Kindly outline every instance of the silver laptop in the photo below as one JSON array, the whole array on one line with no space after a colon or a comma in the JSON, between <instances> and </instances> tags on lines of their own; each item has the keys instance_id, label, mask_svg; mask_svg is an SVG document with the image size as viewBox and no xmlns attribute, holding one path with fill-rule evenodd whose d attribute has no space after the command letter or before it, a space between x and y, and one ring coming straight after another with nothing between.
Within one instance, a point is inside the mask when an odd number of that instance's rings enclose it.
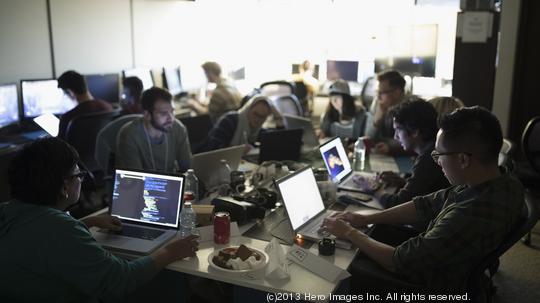
<instances>
[{"instance_id":1,"label":"silver laptop","mask_svg":"<svg viewBox=\"0 0 540 303\"><path fill-rule=\"evenodd\" d=\"M55 137L58 135L59 129L59 125L60 121L56 116L51 113L47 113L42 115L41 115L33 119L35 123L39 125L42 129L46 131L50 136Z\"/></svg>"},{"instance_id":2,"label":"silver laptop","mask_svg":"<svg viewBox=\"0 0 540 303\"><path fill-rule=\"evenodd\" d=\"M207 188L210 188L218 185L219 181L219 174L217 173L220 166L220 162L222 159L226 159L230 167L233 171L238 169L244 150L244 145L240 145L192 155L192 167L194 170L196 176L205 184Z\"/></svg>"},{"instance_id":3,"label":"silver laptop","mask_svg":"<svg viewBox=\"0 0 540 303\"><path fill-rule=\"evenodd\" d=\"M329 175L333 182L337 184L338 189L359 192L371 193L378 188L363 188L354 182L354 178L360 177L372 179L376 177L376 173L366 172L353 172L352 167L342 143L340 137L336 137L321 145L319 149Z\"/></svg>"},{"instance_id":4,"label":"silver laptop","mask_svg":"<svg viewBox=\"0 0 540 303\"><path fill-rule=\"evenodd\" d=\"M312 169L308 166L276 181L276 185L280 193L287 212L292 228L296 234L310 240L316 241L326 237L336 238L327 233L321 232L320 228L322 223L325 218L331 215L333 211L326 210L315 179ZM336 246L348 249L353 245L348 241L340 240L336 239Z\"/></svg>"},{"instance_id":5,"label":"silver laptop","mask_svg":"<svg viewBox=\"0 0 540 303\"><path fill-rule=\"evenodd\" d=\"M184 177L150 172L116 169L111 206L108 213L121 219L123 226L122 231L118 233L100 229L92 229L93 236L101 245L107 248L137 254L149 254L177 234L179 226L179 213L182 203L184 184Z\"/></svg>"},{"instance_id":6,"label":"silver laptop","mask_svg":"<svg viewBox=\"0 0 540 303\"><path fill-rule=\"evenodd\" d=\"M285 114L283 114L284 124L287 129L297 129L299 128L304 130L302 139L304 146L313 148L319 146L319 141L312 124L311 120L306 118Z\"/></svg>"}]
</instances>

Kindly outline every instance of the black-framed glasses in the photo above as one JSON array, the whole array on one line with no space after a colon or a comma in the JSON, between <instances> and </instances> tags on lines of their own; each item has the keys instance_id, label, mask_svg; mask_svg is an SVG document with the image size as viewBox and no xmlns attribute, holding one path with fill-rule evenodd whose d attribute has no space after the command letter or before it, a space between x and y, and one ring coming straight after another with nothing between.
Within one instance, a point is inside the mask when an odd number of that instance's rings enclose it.
<instances>
[{"instance_id":1,"label":"black-framed glasses","mask_svg":"<svg viewBox=\"0 0 540 303\"><path fill-rule=\"evenodd\" d=\"M66 179L73 178L79 178L82 182L89 174L88 172L83 170L75 174L67 176Z\"/></svg>"},{"instance_id":2,"label":"black-framed glasses","mask_svg":"<svg viewBox=\"0 0 540 303\"><path fill-rule=\"evenodd\" d=\"M434 162L438 163L438 160L440 156L450 155L459 154L465 154L469 156L473 155L472 154L467 152L458 151L452 152L438 152L435 150L434 149L431 153L431 156L434 161Z\"/></svg>"}]
</instances>

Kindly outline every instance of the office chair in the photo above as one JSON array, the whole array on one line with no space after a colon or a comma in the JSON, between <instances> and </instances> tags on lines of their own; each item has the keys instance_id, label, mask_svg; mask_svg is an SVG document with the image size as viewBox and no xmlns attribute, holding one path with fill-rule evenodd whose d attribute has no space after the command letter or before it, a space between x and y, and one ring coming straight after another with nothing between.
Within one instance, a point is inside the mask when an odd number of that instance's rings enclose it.
<instances>
[{"instance_id":1,"label":"office chair","mask_svg":"<svg viewBox=\"0 0 540 303\"><path fill-rule=\"evenodd\" d=\"M499 154L498 161L498 165L504 167L508 172L512 172L514 169L513 152L514 154L514 144L509 139L503 138L503 143Z\"/></svg>"},{"instance_id":2,"label":"office chair","mask_svg":"<svg viewBox=\"0 0 540 303\"><path fill-rule=\"evenodd\" d=\"M261 94L262 94L269 97L271 96L284 95L290 95L294 93L294 85L289 82L282 80L277 80L279 81L274 81L266 82L261 84L260 87Z\"/></svg>"},{"instance_id":3,"label":"office chair","mask_svg":"<svg viewBox=\"0 0 540 303\"><path fill-rule=\"evenodd\" d=\"M297 98L298 99L300 104L303 111L303 116L308 116L309 114L309 94L308 89L306 85L303 81L295 81L294 84L294 94Z\"/></svg>"},{"instance_id":4,"label":"office chair","mask_svg":"<svg viewBox=\"0 0 540 303\"><path fill-rule=\"evenodd\" d=\"M20 150L21 146L13 145L0 149L0 203L8 201L11 199L9 182L8 181L8 171L9 165L11 161L19 150Z\"/></svg>"},{"instance_id":5,"label":"office chair","mask_svg":"<svg viewBox=\"0 0 540 303\"><path fill-rule=\"evenodd\" d=\"M494 285L492 279L499 264L499 257L501 256L532 229L538 219L539 215L538 210L534 201L526 196L521 219L516 225L514 229L510 232L498 247L491 253L484 257L478 266L474 269L472 271L465 283L465 287L473 300L483 293L478 290L483 290L486 297L486 302L491 302L493 294L495 293L497 289ZM487 270L490 276L484 275Z\"/></svg>"},{"instance_id":6,"label":"office chair","mask_svg":"<svg viewBox=\"0 0 540 303\"><path fill-rule=\"evenodd\" d=\"M297 116L302 117L303 113L302 107L299 102L295 95L290 94L286 95L276 96L270 97L271 102L272 102L274 107L278 110L280 114L285 114Z\"/></svg>"},{"instance_id":7,"label":"office chair","mask_svg":"<svg viewBox=\"0 0 540 303\"><path fill-rule=\"evenodd\" d=\"M362 103L366 109L370 108L372 103L375 98L376 85L377 81L375 77L368 77L365 81L362 88L360 97L362 102Z\"/></svg>"},{"instance_id":8,"label":"office chair","mask_svg":"<svg viewBox=\"0 0 540 303\"><path fill-rule=\"evenodd\" d=\"M187 130L191 148L192 153L198 150L199 147L206 139L213 126L211 119L209 115L199 115L199 116L180 118L179 120L185 126Z\"/></svg>"},{"instance_id":9,"label":"office chair","mask_svg":"<svg viewBox=\"0 0 540 303\"><path fill-rule=\"evenodd\" d=\"M536 116L529 121L526 126L522 134L521 142L522 146L522 150L528 162L536 174L540 173L540 116ZM537 202L538 193L536 192L534 187L527 188L526 195L531 201ZM531 239L531 232L529 232L523 240L526 245L530 245ZM540 180L539 175L534 176L535 181ZM536 182L532 182L537 186L539 184Z\"/></svg>"},{"instance_id":10,"label":"office chair","mask_svg":"<svg viewBox=\"0 0 540 303\"><path fill-rule=\"evenodd\" d=\"M110 122L97 133L94 156L95 160L99 167L105 172L105 176L112 176L115 160L117 134L123 125L137 118L142 118L143 114L133 114L120 117Z\"/></svg>"}]
</instances>

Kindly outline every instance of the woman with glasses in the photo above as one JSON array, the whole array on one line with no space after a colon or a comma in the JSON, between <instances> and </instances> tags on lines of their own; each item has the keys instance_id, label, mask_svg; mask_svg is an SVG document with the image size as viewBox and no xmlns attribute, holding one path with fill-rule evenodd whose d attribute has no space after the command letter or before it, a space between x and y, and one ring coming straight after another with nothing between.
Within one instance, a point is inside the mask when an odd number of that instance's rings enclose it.
<instances>
[{"instance_id":1,"label":"woman with glasses","mask_svg":"<svg viewBox=\"0 0 540 303\"><path fill-rule=\"evenodd\" d=\"M48 138L36 141L26 146L18 153L10 164L9 179L13 200L0 205L0 278L0 298L10 301L27 302L88 302L108 300L119 300L150 279L169 263L187 257L195 256L197 242L194 236L171 242L150 255L129 261L118 258L100 246L93 238L88 229L91 225L114 230L121 229L120 220L109 216L94 217L83 221L76 220L65 211L71 205L77 202L85 172L81 171L77 164L79 160L77 152L70 145L58 138Z\"/></svg>"}]
</instances>

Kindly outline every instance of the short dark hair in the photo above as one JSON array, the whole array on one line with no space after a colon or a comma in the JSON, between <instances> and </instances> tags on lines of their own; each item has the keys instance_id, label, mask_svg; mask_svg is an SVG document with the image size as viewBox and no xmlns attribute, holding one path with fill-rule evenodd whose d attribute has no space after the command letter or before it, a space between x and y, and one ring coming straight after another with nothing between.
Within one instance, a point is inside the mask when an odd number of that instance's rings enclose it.
<instances>
[{"instance_id":1,"label":"short dark hair","mask_svg":"<svg viewBox=\"0 0 540 303\"><path fill-rule=\"evenodd\" d=\"M404 91L406 82L404 78L398 71L394 70L386 70L377 74L377 80L380 82L384 81L388 81L389 85L393 88L396 88L401 90Z\"/></svg>"},{"instance_id":2,"label":"short dark hair","mask_svg":"<svg viewBox=\"0 0 540 303\"><path fill-rule=\"evenodd\" d=\"M330 96L341 96L343 101L342 106L342 116L346 118L354 118L356 115L356 109L355 98L349 94L341 93L330 93ZM326 113L331 115L329 117L331 122L339 121L339 113L329 102L329 106Z\"/></svg>"},{"instance_id":3,"label":"short dark hair","mask_svg":"<svg viewBox=\"0 0 540 303\"><path fill-rule=\"evenodd\" d=\"M419 98L412 98L397 105L392 111L392 115L395 121L402 125L409 134L417 130L419 131L423 141L430 141L435 139L438 131L437 120L438 115L436 110L431 104L424 100Z\"/></svg>"},{"instance_id":4,"label":"short dark hair","mask_svg":"<svg viewBox=\"0 0 540 303\"><path fill-rule=\"evenodd\" d=\"M132 96L135 97L135 102L139 102L141 95L143 91L143 84L142 80L135 76L131 77L128 77L124 78L122 83L124 88L127 88Z\"/></svg>"},{"instance_id":5,"label":"short dark hair","mask_svg":"<svg viewBox=\"0 0 540 303\"><path fill-rule=\"evenodd\" d=\"M17 153L10 164L8 171L12 197L20 201L31 204L50 206L55 205L58 199L65 179L74 167L79 161L79 157L77 151L70 145L64 141L55 137L37 140L24 146L22 150Z\"/></svg>"},{"instance_id":6,"label":"short dark hair","mask_svg":"<svg viewBox=\"0 0 540 303\"><path fill-rule=\"evenodd\" d=\"M58 84L58 88L60 88L64 90L68 89L72 91L78 95L86 93L88 89L86 81L83 75L80 74L72 70L70 70L63 73L57 80Z\"/></svg>"},{"instance_id":7,"label":"short dark hair","mask_svg":"<svg viewBox=\"0 0 540 303\"><path fill-rule=\"evenodd\" d=\"M141 100L142 108L147 111L152 112L154 108L154 104L159 100L163 100L168 102L172 102L172 96L167 90L157 87L153 87L147 90L146 90L142 93Z\"/></svg>"},{"instance_id":8,"label":"short dark hair","mask_svg":"<svg viewBox=\"0 0 540 303\"><path fill-rule=\"evenodd\" d=\"M203 63L202 66L203 70L209 73L213 74L217 76L220 76L222 71L220 66L218 63L210 61Z\"/></svg>"},{"instance_id":9,"label":"short dark hair","mask_svg":"<svg viewBox=\"0 0 540 303\"><path fill-rule=\"evenodd\" d=\"M458 109L444 116L441 121L441 129L444 135L443 145L452 151L458 151L469 152L483 164L488 164L497 163L499 154L502 144L502 132L500 124L497 118L490 112L486 109L478 106L466 107Z\"/></svg>"}]
</instances>

